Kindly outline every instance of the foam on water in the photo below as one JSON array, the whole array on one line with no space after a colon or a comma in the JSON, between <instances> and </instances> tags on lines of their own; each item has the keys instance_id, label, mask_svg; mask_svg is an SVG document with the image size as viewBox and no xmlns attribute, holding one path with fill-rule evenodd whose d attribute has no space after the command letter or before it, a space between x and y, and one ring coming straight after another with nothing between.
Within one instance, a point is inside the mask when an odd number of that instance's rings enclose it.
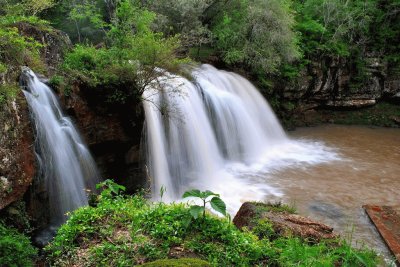
<instances>
[{"instance_id":1,"label":"foam on water","mask_svg":"<svg viewBox=\"0 0 400 267\"><path fill-rule=\"evenodd\" d=\"M158 193L162 185L167 190L163 199L169 201L179 200L184 191L194 188L213 191L219 194L228 205L228 209L233 213L239 208L242 202L250 200L264 200L270 196L278 197L282 195L280 189L272 187L264 174L301 164L303 166L326 163L340 158L337 152L322 143L304 140L292 140L287 137L268 103L259 92L248 80L234 73L218 70L209 65L203 65L193 71L193 82L178 76L167 74L148 87L143 96L145 100L144 107L146 116L147 164L152 183L153 195L155 199L159 198Z\"/></svg>"}]
</instances>

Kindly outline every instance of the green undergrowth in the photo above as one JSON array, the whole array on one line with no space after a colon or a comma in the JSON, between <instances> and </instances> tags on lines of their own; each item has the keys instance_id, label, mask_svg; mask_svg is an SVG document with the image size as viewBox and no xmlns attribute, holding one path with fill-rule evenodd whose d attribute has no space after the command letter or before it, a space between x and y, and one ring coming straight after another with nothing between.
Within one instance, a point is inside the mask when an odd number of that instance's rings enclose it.
<instances>
[{"instance_id":1,"label":"green undergrowth","mask_svg":"<svg viewBox=\"0 0 400 267\"><path fill-rule=\"evenodd\" d=\"M399 127L400 115L400 105L393 104L384 102L381 102L371 107L356 110L334 111L322 110L318 112L312 120L316 123L321 123L328 122L337 124L354 125L369 125L387 127Z\"/></svg>"},{"instance_id":2,"label":"green undergrowth","mask_svg":"<svg viewBox=\"0 0 400 267\"><path fill-rule=\"evenodd\" d=\"M37 256L37 249L32 246L29 239L25 236L16 230L12 228L6 227L0 220L0 266L18 267L21 266L33 266L34 261Z\"/></svg>"},{"instance_id":3,"label":"green undergrowth","mask_svg":"<svg viewBox=\"0 0 400 267\"><path fill-rule=\"evenodd\" d=\"M205 261L199 259L191 258L182 258L180 259L169 259L159 260L152 262L140 265L140 266L151 267L189 267L187 266L194 267L208 267L211 265Z\"/></svg>"},{"instance_id":4,"label":"green undergrowth","mask_svg":"<svg viewBox=\"0 0 400 267\"><path fill-rule=\"evenodd\" d=\"M0 105L4 104L11 100L15 99L16 96L20 89L19 88L17 85L9 84L0 84Z\"/></svg>"},{"instance_id":5,"label":"green undergrowth","mask_svg":"<svg viewBox=\"0 0 400 267\"><path fill-rule=\"evenodd\" d=\"M167 204L161 203L151 203L140 195L125 197L119 196L113 197L114 193L103 194L95 207L83 207L75 211L66 223L59 230L53 242L45 248L50 266L131 266L171 258L196 258L207 261L211 266L375 266L377 259L375 253L367 249L357 250L343 242L332 244L325 242L313 245L293 237L287 238L277 238L271 241L268 237L262 238L247 230L240 231L227 218L220 218L208 213L203 217L195 219L191 216L189 205L180 203Z\"/></svg>"}]
</instances>

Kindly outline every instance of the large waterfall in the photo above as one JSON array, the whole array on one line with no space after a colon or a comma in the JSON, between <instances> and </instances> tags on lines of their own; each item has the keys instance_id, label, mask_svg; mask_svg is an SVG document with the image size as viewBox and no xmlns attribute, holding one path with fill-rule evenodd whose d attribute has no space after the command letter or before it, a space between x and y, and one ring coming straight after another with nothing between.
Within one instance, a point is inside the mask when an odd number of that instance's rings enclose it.
<instances>
[{"instance_id":1,"label":"large waterfall","mask_svg":"<svg viewBox=\"0 0 400 267\"><path fill-rule=\"evenodd\" d=\"M38 178L43 180L39 182L44 185L49 196L50 218L51 225L58 225L64 222L67 218L65 214L89 203L86 194L85 189L94 189L99 177L96 165L82 139L70 119L64 115L56 97L49 87L42 83L30 69L24 67L21 79L24 87L23 91L29 105L35 128L36 138L36 150L39 168Z\"/></svg>"},{"instance_id":2,"label":"large waterfall","mask_svg":"<svg viewBox=\"0 0 400 267\"><path fill-rule=\"evenodd\" d=\"M295 141L287 137L268 103L249 81L237 74L218 70L209 65L203 65L192 72L194 82L181 77L167 74L148 87L143 95L146 120L147 167L152 186L154 198L158 198L160 187L167 189L163 199L169 201L178 200L184 191L190 188L208 189L221 194L232 210L237 210L242 200L261 200L267 195L279 196L280 192L265 181L265 173L295 164L313 164L335 159L336 154L317 142Z\"/></svg>"}]
</instances>

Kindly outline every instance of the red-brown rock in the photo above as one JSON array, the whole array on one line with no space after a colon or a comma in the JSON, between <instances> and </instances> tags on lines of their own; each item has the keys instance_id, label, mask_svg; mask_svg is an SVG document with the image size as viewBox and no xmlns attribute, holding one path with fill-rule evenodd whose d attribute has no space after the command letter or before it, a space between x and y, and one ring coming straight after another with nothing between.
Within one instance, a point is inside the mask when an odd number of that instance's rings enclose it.
<instances>
[{"instance_id":1,"label":"red-brown rock","mask_svg":"<svg viewBox=\"0 0 400 267\"><path fill-rule=\"evenodd\" d=\"M0 210L15 201L21 199L32 182L35 172L34 140L32 132L27 104L24 99L21 91L21 95L15 100L2 105L0 108L0 126L1 130L0 141L1 145L0 150Z\"/></svg>"},{"instance_id":2,"label":"red-brown rock","mask_svg":"<svg viewBox=\"0 0 400 267\"><path fill-rule=\"evenodd\" d=\"M400 265L400 216L392 207L388 206L366 205L363 207L367 213L371 220L375 225L385 242L396 258Z\"/></svg>"},{"instance_id":3,"label":"red-brown rock","mask_svg":"<svg viewBox=\"0 0 400 267\"><path fill-rule=\"evenodd\" d=\"M233 220L233 222L239 229L246 227L251 230L256 225L259 220L268 220L271 224L276 234L280 236L297 236L310 241L315 241L317 242L324 239L334 239L339 236L333 232L333 228L321 223L299 215L293 214L276 207L276 205L271 205L267 204L247 202L243 204Z\"/></svg>"}]
</instances>

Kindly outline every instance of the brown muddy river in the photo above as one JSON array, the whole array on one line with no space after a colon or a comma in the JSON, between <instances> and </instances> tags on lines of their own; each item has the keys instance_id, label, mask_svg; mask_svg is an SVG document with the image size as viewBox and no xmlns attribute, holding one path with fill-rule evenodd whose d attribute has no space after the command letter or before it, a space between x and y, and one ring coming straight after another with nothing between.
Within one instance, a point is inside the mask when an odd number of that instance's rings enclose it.
<instances>
[{"instance_id":1,"label":"brown muddy river","mask_svg":"<svg viewBox=\"0 0 400 267\"><path fill-rule=\"evenodd\" d=\"M332 226L343 235L351 239L353 243L360 245L364 243L386 256L390 255L374 227L366 216L362 206L366 204L388 205L394 206L400 211L400 129L374 128L359 126L324 125L310 128L300 128L288 134L295 139L316 140L324 142L327 146L335 148L341 160L338 160L302 168L294 167L275 172L272 186L280 189L283 194L279 199L294 205L300 214L315 218Z\"/></svg>"}]
</instances>

